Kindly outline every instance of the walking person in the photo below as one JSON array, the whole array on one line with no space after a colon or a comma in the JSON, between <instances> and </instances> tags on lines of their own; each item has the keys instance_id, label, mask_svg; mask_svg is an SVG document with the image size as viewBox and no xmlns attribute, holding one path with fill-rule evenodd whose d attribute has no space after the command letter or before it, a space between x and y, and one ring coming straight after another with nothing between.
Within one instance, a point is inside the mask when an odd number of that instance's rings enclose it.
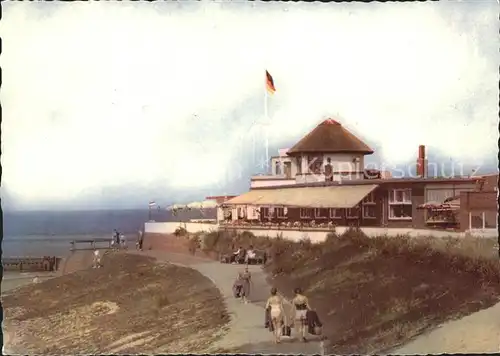
<instances>
[{"instance_id":1,"label":"walking person","mask_svg":"<svg viewBox=\"0 0 500 356\"><path fill-rule=\"evenodd\" d=\"M241 280L242 288L242 294L241 292L242 299L245 304L248 304L248 300L250 293L251 276L251 274L246 266L244 272L239 274L239 279Z\"/></svg>"},{"instance_id":2,"label":"walking person","mask_svg":"<svg viewBox=\"0 0 500 356\"><path fill-rule=\"evenodd\" d=\"M275 339L275 343L280 343L281 341L282 328L283 322L286 317L283 305L283 300L281 296L277 295L277 289L273 287L271 290L271 295L268 299L266 305L266 310L269 310L270 321L272 325L273 334ZM285 323L286 326L286 320Z\"/></svg>"},{"instance_id":3,"label":"walking person","mask_svg":"<svg viewBox=\"0 0 500 356\"><path fill-rule=\"evenodd\" d=\"M138 240L137 245L139 250L142 251L143 247L142 248L143 244L143 232L144 231L140 230L138 232Z\"/></svg>"},{"instance_id":4,"label":"walking person","mask_svg":"<svg viewBox=\"0 0 500 356\"><path fill-rule=\"evenodd\" d=\"M302 294L302 290L299 288L295 288L294 292L295 296L292 301L292 317L295 322L296 331L303 342L307 342L306 336L307 328L307 311L311 309L309 303L308 298Z\"/></svg>"},{"instance_id":5,"label":"walking person","mask_svg":"<svg viewBox=\"0 0 500 356\"><path fill-rule=\"evenodd\" d=\"M113 231L112 244L113 249L115 250L119 248L119 237L120 233L116 230L118 229L114 229Z\"/></svg>"}]
</instances>

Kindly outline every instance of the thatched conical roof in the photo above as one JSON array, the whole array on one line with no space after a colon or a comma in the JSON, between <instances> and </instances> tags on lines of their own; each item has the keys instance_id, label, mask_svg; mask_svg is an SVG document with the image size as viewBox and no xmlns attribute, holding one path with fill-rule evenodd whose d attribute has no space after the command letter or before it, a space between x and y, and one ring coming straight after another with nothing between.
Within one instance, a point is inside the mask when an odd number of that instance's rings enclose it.
<instances>
[{"instance_id":1,"label":"thatched conical roof","mask_svg":"<svg viewBox=\"0 0 500 356\"><path fill-rule=\"evenodd\" d=\"M333 119L329 119L324 121L304 137L287 152L290 155L294 155L302 153L353 153L372 154L373 150L346 129L342 127L342 125Z\"/></svg>"}]
</instances>

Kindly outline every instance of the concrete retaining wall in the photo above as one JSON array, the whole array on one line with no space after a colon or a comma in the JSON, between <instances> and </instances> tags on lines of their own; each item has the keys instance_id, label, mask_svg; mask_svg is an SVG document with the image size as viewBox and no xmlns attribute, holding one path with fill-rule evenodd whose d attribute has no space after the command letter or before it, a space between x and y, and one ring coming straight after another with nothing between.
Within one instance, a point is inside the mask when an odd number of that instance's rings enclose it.
<instances>
[{"instance_id":1,"label":"concrete retaining wall","mask_svg":"<svg viewBox=\"0 0 500 356\"><path fill-rule=\"evenodd\" d=\"M386 235L390 236L405 235L409 235L414 237L423 236L446 237L463 237L467 234L477 237L497 237L499 232L495 229L475 229L464 232L457 232L422 229L400 228L386 228L364 227L360 229L369 236ZM244 228L236 228L231 227L226 230L249 231L258 236L269 236L273 237L282 234L284 238L295 240L299 240L306 237L310 239L314 242L322 242L330 231L321 231L310 229L295 230L289 229ZM180 226L184 227L188 232L193 233L201 231L208 232L220 229L217 224L167 222L161 223L149 222L145 224L145 232L157 234L171 234ZM336 227L336 232L341 235L348 227Z\"/></svg>"},{"instance_id":2,"label":"concrete retaining wall","mask_svg":"<svg viewBox=\"0 0 500 356\"><path fill-rule=\"evenodd\" d=\"M177 228L181 227L185 228L189 232L195 232L202 231L209 232L214 230L218 230L218 225L209 223L198 223L186 222L188 223L180 222L146 222L144 230L145 233L164 234L172 234Z\"/></svg>"}]
</instances>

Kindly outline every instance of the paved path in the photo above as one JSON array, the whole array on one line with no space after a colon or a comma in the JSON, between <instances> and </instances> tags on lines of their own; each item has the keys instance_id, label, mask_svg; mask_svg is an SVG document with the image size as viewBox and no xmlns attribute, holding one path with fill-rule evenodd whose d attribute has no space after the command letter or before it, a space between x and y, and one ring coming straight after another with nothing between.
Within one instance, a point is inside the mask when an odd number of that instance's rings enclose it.
<instances>
[{"instance_id":1,"label":"paved path","mask_svg":"<svg viewBox=\"0 0 500 356\"><path fill-rule=\"evenodd\" d=\"M389 352L393 354L409 355L416 354L436 354L451 353L465 354L474 353L498 353L500 350L500 302L492 307L477 312L463 318L445 323L430 332L418 337L411 342L400 348Z\"/></svg>"},{"instance_id":2,"label":"paved path","mask_svg":"<svg viewBox=\"0 0 500 356\"><path fill-rule=\"evenodd\" d=\"M321 343L317 340L312 340L307 343L298 342L294 337L290 338L284 337L281 344L274 344L272 333L264 327L264 307L271 287L267 284L264 272L260 266L248 266L252 275L253 285L250 298L251 303L245 304L233 297L232 286L238 272L245 267L239 265L223 264L213 261L187 255L154 251L133 252L154 257L160 262L174 263L195 269L213 281L220 290L225 299L228 311L231 315L231 320L227 334L213 346L217 348L226 349L235 349L240 353L264 354L275 353L305 354L309 355L321 353Z\"/></svg>"}]
</instances>

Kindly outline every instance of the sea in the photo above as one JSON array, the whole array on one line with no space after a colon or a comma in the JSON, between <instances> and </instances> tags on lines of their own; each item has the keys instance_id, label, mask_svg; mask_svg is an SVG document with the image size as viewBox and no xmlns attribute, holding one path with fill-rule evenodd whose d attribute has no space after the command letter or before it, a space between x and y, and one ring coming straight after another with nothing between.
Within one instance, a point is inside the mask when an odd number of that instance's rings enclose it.
<instances>
[{"instance_id":1,"label":"sea","mask_svg":"<svg viewBox=\"0 0 500 356\"><path fill-rule=\"evenodd\" d=\"M174 216L170 211L153 209L129 209L127 210L103 210L81 211L29 211L3 212L3 219L2 257L23 257L54 256L65 257L70 251L70 241L78 239L107 238L111 239L114 228L124 234L129 244L136 242L138 230L144 230L144 223L151 219L157 222L184 221L191 219L215 218L215 209L205 209L202 213L198 210L184 211L179 212Z\"/></svg>"}]
</instances>

